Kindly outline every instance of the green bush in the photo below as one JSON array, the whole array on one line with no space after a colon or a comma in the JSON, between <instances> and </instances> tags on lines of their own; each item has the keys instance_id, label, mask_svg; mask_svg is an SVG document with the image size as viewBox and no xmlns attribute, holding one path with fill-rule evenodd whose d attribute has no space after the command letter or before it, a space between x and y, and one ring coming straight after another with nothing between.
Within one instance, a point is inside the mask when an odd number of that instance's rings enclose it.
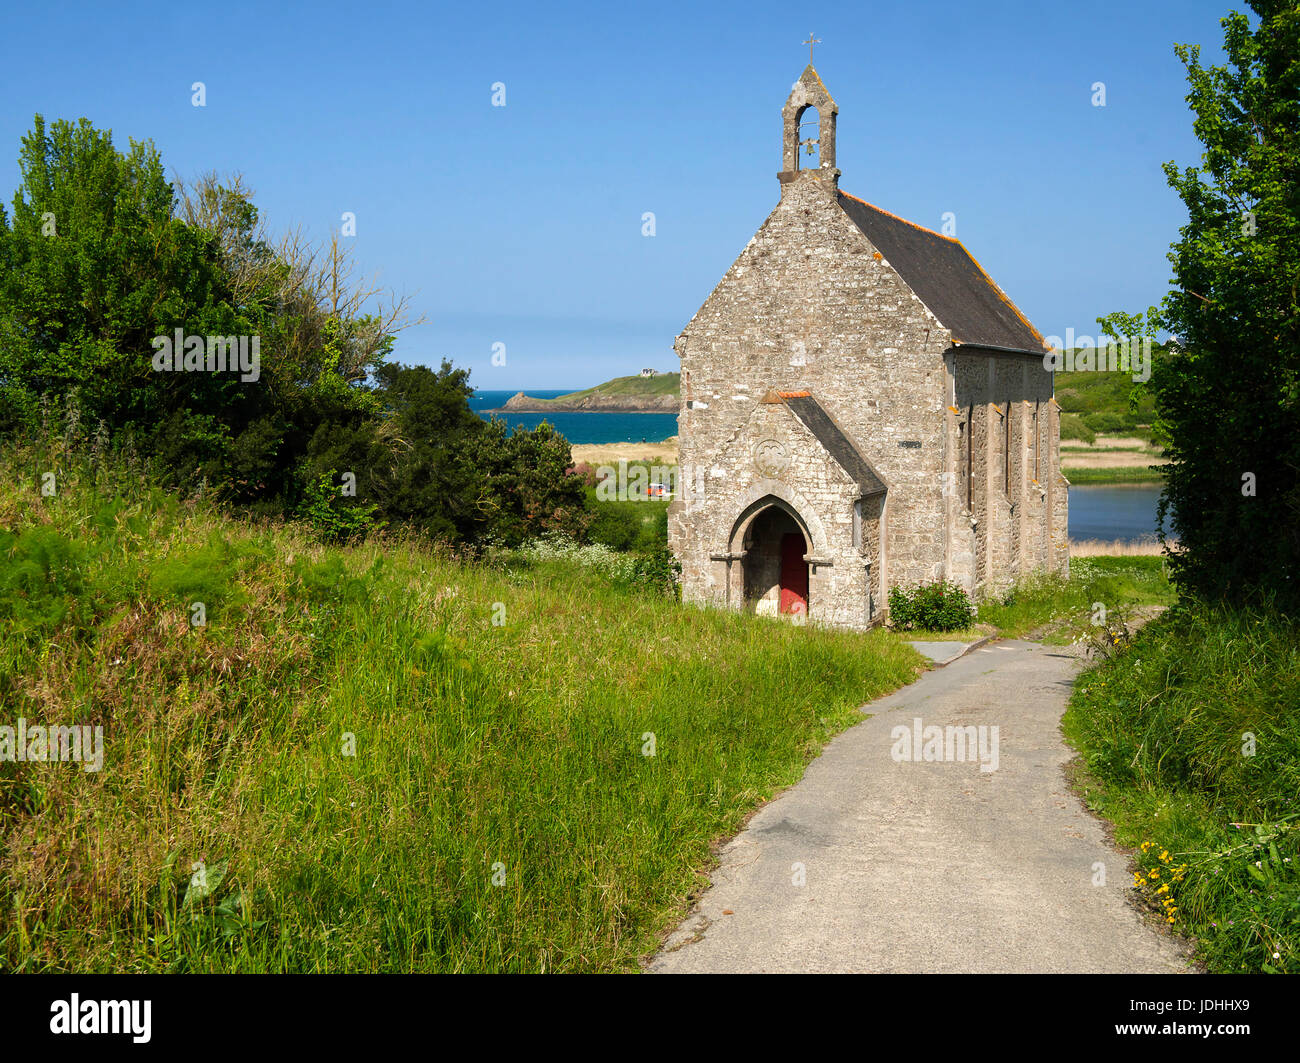
<instances>
[{"instance_id":1,"label":"green bush","mask_svg":"<svg viewBox=\"0 0 1300 1063\"><path fill-rule=\"evenodd\" d=\"M590 540L620 552L652 553L667 546L667 515L668 503L655 500L598 501L594 491L588 491L587 507L593 518L586 532Z\"/></svg>"},{"instance_id":2,"label":"green bush","mask_svg":"<svg viewBox=\"0 0 1300 1063\"><path fill-rule=\"evenodd\" d=\"M634 587L675 597L679 596L681 567L670 549L665 545L648 552L637 554L632 582Z\"/></svg>"},{"instance_id":3,"label":"green bush","mask_svg":"<svg viewBox=\"0 0 1300 1063\"><path fill-rule=\"evenodd\" d=\"M1130 431L1136 424L1136 417L1131 414L1127 414L1110 411L1093 412L1083 416L1083 423L1090 430L1097 433L1120 433Z\"/></svg>"},{"instance_id":4,"label":"green bush","mask_svg":"<svg viewBox=\"0 0 1300 1063\"><path fill-rule=\"evenodd\" d=\"M959 586L944 579L935 583L918 587L910 591L894 586L889 593L890 620L894 628L904 630L919 629L941 631L961 630L969 627L972 621L973 609L969 598Z\"/></svg>"},{"instance_id":5,"label":"green bush","mask_svg":"<svg viewBox=\"0 0 1300 1063\"><path fill-rule=\"evenodd\" d=\"M295 514L310 525L320 538L326 542L346 542L363 536L368 531L382 526L382 522L376 521L375 515L379 507L376 503L366 503L345 499L334 482L337 473L333 472L319 476L309 484Z\"/></svg>"},{"instance_id":6,"label":"green bush","mask_svg":"<svg viewBox=\"0 0 1300 1063\"><path fill-rule=\"evenodd\" d=\"M1095 442L1095 432L1085 423L1084 418L1077 413L1062 413L1060 421L1060 435L1062 440L1080 440L1090 445Z\"/></svg>"},{"instance_id":7,"label":"green bush","mask_svg":"<svg viewBox=\"0 0 1300 1063\"><path fill-rule=\"evenodd\" d=\"M641 517L637 503L593 503L594 518L588 529L588 535L593 542L621 552L629 551L634 547L640 530Z\"/></svg>"}]
</instances>

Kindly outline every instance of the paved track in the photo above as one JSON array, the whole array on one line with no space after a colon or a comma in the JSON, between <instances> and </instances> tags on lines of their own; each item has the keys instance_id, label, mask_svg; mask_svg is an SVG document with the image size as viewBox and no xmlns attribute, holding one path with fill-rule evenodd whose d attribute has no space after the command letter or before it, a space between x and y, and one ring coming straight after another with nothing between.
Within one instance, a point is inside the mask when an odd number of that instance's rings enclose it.
<instances>
[{"instance_id":1,"label":"paved track","mask_svg":"<svg viewBox=\"0 0 1300 1063\"><path fill-rule=\"evenodd\" d=\"M798 783L760 811L723 851L709 891L651 964L653 972L1171 972L1190 969L1175 940L1151 928L1125 900L1131 880L1124 857L1106 844L1101 825L1068 789L1061 767L1071 758L1058 727L1079 663L1069 649L1006 640L982 647L867 707L872 717L835 738ZM924 726L973 726L998 727L997 770L981 771L979 762L896 761L894 728L912 729L918 716ZM1098 862L1105 866L1105 885L1094 885Z\"/></svg>"}]
</instances>

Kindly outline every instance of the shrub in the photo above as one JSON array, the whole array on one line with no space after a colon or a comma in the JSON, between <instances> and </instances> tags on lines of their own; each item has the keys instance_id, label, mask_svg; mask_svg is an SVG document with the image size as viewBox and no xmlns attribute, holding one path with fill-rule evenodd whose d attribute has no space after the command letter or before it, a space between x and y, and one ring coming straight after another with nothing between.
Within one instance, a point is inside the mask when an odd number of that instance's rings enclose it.
<instances>
[{"instance_id":1,"label":"shrub","mask_svg":"<svg viewBox=\"0 0 1300 1063\"><path fill-rule=\"evenodd\" d=\"M525 546L518 552L533 563L562 562L573 563L598 574L611 583L667 595L677 595L680 566L666 545L642 552L628 553L619 552L601 543L581 544L560 534L550 534Z\"/></svg>"},{"instance_id":2,"label":"shrub","mask_svg":"<svg viewBox=\"0 0 1300 1063\"><path fill-rule=\"evenodd\" d=\"M594 543L582 545L564 536L551 534L524 546L519 553L534 563L561 562L571 562L598 573L613 583L630 584L635 576L635 557L619 553L602 544Z\"/></svg>"},{"instance_id":3,"label":"shrub","mask_svg":"<svg viewBox=\"0 0 1300 1063\"><path fill-rule=\"evenodd\" d=\"M632 549L637 539L641 520L638 503L593 503L594 517L588 529L589 536L593 542L621 552Z\"/></svg>"},{"instance_id":4,"label":"shrub","mask_svg":"<svg viewBox=\"0 0 1300 1063\"><path fill-rule=\"evenodd\" d=\"M374 503L349 502L342 497L340 490L333 482L336 473L332 472L313 479L308 485L296 512L325 542L345 542L364 535L369 530L381 526L382 522L376 522L375 514L379 507Z\"/></svg>"},{"instance_id":5,"label":"shrub","mask_svg":"<svg viewBox=\"0 0 1300 1063\"><path fill-rule=\"evenodd\" d=\"M1110 411L1101 411L1084 415L1083 422L1086 427L1096 433L1119 433L1128 431L1136 424L1136 418L1131 414L1126 414Z\"/></svg>"},{"instance_id":6,"label":"shrub","mask_svg":"<svg viewBox=\"0 0 1300 1063\"><path fill-rule=\"evenodd\" d=\"M660 546L651 551L638 554L636 558L632 583L636 587L674 597L679 596L681 565L667 546Z\"/></svg>"},{"instance_id":7,"label":"shrub","mask_svg":"<svg viewBox=\"0 0 1300 1063\"><path fill-rule=\"evenodd\" d=\"M903 630L920 629L940 631L960 630L971 626L973 611L969 596L958 586L944 579L934 583L917 587L910 591L897 587L891 588L889 595L890 619L893 627Z\"/></svg>"},{"instance_id":8,"label":"shrub","mask_svg":"<svg viewBox=\"0 0 1300 1063\"><path fill-rule=\"evenodd\" d=\"M1084 419L1077 413L1062 413L1060 420L1060 436L1062 440L1080 440L1090 445L1095 442L1095 432L1085 424Z\"/></svg>"}]
</instances>

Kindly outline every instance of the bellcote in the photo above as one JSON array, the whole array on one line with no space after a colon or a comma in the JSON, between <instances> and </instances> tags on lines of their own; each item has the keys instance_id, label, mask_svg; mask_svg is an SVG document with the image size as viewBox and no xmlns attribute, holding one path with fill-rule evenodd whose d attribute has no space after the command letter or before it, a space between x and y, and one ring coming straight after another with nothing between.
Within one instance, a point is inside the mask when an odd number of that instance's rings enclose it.
<instances>
[{"instance_id":1,"label":"bellcote","mask_svg":"<svg viewBox=\"0 0 1300 1063\"><path fill-rule=\"evenodd\" d=\"M800 178L824 181L828 191L836 191L840 173L835 164L835 141L837 106L810 62L796 82L783 108L783 169L778 175L783 187ZM818 119L814 122L804 119L809 109L815 109Z\"/></svg>"}]
</instances>

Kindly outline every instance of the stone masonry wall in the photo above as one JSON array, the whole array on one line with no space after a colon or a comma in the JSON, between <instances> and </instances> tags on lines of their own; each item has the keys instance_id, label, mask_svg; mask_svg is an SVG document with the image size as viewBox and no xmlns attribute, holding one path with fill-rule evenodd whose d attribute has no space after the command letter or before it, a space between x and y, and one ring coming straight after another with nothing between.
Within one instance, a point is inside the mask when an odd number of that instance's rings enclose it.
<instances>
[{"instance_id":1,"label":"stone masonry wall","mask_svg":"<svg viewBox=\"0 0 1300 1063\"><path fill-rule=\"evenodd\" d=\"M881 620L890 586L911 586L947 576L974 593L997 590L1038 567L1062 571L1068 563L1065 482L1059 473L1059 409L1051 399L1051 378L1037 357L958 345L833 199L834 180L807 170L783 179L782 199L674 344L682 365L679 440L683 491L670 510L670 545L681 562L684 599L740 608L744 597L737 526L767 492L797 515L814 543L810 563L809 620L857 627ZM772 392L810 392L865 456L888 487L886 496L858 502L861 491L782 402L762 402ZM754 448L773 438L788 449L783 470L763 469ZM1036 410L1039 476L1033 481ZM972 505L966 505L967 445Z\"/></svg>"},{"instance_id":2,"label":"stone masonry wall","mask_svg":"<svg viewBox=\"0 0 1300 1063\"><path fill-rule=\"evenodd\" d=\"M812 573L809 619L861 624L870 564L871 596L878 619L891 582L908 584L938 579L945 567L941 479L944 456L944 353L951 341L947 333L832 198L832 185L810 170L783 185L783 198L677 341L682 364L682 406L679 430L681 472L686 483L702 487L702 496L671 511L671 543L683 565L683 590L687 600L716 600L717 574L711 556L724 550L738 513L745 467L753 461L732 439L768 391L808 391L858 446L888 486L882 530L868 517L858 543L829 559L831 594L818 594L820 570ZM839 529L853 529L855 495L847 485L838 509L820 515Z\"/></svg>"}]
</instances>

